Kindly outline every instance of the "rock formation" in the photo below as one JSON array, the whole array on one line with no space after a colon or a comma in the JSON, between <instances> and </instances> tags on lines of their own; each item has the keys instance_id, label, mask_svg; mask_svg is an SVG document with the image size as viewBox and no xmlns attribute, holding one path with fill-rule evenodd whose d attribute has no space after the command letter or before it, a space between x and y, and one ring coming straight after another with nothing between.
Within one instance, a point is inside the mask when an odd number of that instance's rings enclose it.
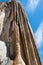
<instances>
[{"instance_id":1,"label":"rock formation","mask_svg":"<svg viewBox=\"0 0 43 65\"><path fill-rule=\"evenodd\" d=\"M0 40L5 41L12 43L13 49L14 65L20 65L18 64L23 65L41 65L40 59L39 56L35 43L36 43L34 39L34 38L30 25L29 26L27 18L24 11L24 10L19 2L15 2L17 1L16 0L6 3L7 7L6 5L5 11L5 15L4 26L3 30L4 28L2 35L1 37L0 35ZM6 32L7 32L7 33L6 34ZM12 51L11 50L11 52L12 52Z\"/></svg>"}]
</instances>

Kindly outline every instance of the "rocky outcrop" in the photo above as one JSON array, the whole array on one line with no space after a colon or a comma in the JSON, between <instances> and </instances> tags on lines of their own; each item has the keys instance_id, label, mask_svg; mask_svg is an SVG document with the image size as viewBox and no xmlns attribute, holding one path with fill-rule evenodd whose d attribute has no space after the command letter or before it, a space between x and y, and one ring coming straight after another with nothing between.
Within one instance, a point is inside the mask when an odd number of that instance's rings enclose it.
<instances>
[{"instance_id":1,"label":"rocky outcrop","mask_svg":"<svg viewBox=\"0 0 43 65\"><path fill-rule=\"evenodd\" d=\"M20 4L21 3L19 3L14 0L14 1L7 3L6 2L7 6L5 10L5 14L6 14L4 22L5 23L4 28L4 33L2 34L5 34L0 37L0 40L8 41L6 42L11 42L13 47L13 51L14 61L14 65L17 65L20 63L22 65L41 65L40 59L39 56L35 43L36 43L34 38L33 33L31 29L30 24L28 24L28 21L26 16L24 10ZM20 57L20 61L19 59ZM7 33L6 34L6 32L7 32ZM16 62L16 60L17 60L17 61ZM16 63L17 64L15 64L15 63Z\"/></svg>"}]
</instances>

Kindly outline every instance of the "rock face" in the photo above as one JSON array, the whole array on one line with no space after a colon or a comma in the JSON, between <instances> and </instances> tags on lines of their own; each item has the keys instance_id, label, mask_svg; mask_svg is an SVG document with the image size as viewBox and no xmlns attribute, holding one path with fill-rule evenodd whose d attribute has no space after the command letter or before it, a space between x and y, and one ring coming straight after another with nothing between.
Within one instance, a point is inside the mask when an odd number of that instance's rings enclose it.
<instances>
[{"instance_id":1,"label":"rock face","mask_svg":"<svg viewBox=\"0 0 43 65\"><path fill-rule=\"evenodd\" d=\"M19 3L17 4L16 2L15 6L15 10L16 14L15 12L16 18L16 20L14 28L15 28L15 32L14 33L16 32L17 33L13 36L17 37L14 39L16 40L15 43L19 42L21 52L21 56L24 61L26 64L27 65L41 65L40 59L38 54L37 49L35 43L36 43L34 39L32 31L29 24L28 25L28 21L24 11L22 7ZM18 36L17 29L19 33L19 34ZM16 45L17 47L17 44ZM19 51L18 50L18 52L19 52Z\"/></svg>"},{"instance_id":2,"label":"rock face","mask_svg":"<svg viewBox=\"0 0 43 65\"><path fill-rule=\"evenodd\" d=\"M5 22L4 23L7 23L4 25L4 33L3 33L4 35L3 35L0 37L0 40L3 40L8 42L11 42L13 46L14 65L19 65L20 64L20 65L41 65L40 59L38 54L37 49L35 44L36 43L34 39L33 34L30 25L28 24L28 21L23 8L22 8L22 6L20 5L20 3L17 2L14 0L15 1L9 2L9 3L6 3L7 5L6 9L5 9L5 15L7 15L5 16ZM20 57L20 60L19 60L19 57ZM6 32L8 32L6 33ZM13 40L11 41L11 40ZM16 61L16 60L18 60ZM21 63L21 62L23 62ZM7 22L6 22L7 21ZM6 35L5 34L6 34ZM16 63L16 64L15 64Z\"/></svg>"}]
</instances>

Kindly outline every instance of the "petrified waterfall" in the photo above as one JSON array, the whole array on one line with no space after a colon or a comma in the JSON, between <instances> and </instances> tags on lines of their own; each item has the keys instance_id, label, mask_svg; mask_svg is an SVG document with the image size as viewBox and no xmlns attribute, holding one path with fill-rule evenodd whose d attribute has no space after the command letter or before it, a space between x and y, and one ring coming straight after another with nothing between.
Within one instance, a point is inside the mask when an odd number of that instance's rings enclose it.
<instances>
[{"instance_id":1,"label":"petrified waterfall","mask_svg":"<svg viewBox=\"0 0 43 65\"><path fill-rule=\"evenodd\" d=\"M13 36L14 38L13 38L14 39L13 41L15 42L15 44L14 47L17 47L15 48L14 53L15 53L15 58L17 55L20 52L21 54L20 54L26 65L41 65L40 59L38 54L38 52L35 44L37 43L35 42L34 37L30 25L28 24L28 21L24 11L22 7L19 3L16 3L15 1L13 7L14 9L13 9L14 12L13 13L14 14L14 36ZM19 35L17 34L19 32ZM20 45L20 47L18 47ZM18 27L18 30L17 27ZM17 43L19 43L17 44ZM15 46L15 45L17 45ZM16 50L16 51L15 51ZM21 51L20 51L21 50Z\"/></svg>"},{"instance_id":2,"label":"petrified waterfall","mask_svg":"<svg viewBox=\"0 0 43 65\"><path fill-rule=\"evenodd\" d=\"M4 27L4 31L1 37L0 36L0 40L5 40L3 41L11 42L13 46L13 53L14 61L14 65L18 65L20 64L21 65L41 65L41 63L37 49L35 44L36 44L33 34L31 28L29 24L26 16L24 10L18 1L17 3L16 0L12 1L14 0L11 0L11 3L10 0L9 1L8 3L4 3L8 6L5 6L5 20L4 24L5 22ZM6 21L7 21L7 22L6 23ZM7 33L6 34L6 32L7 32ZM19 64L18 64L18 63L19 63Z\"/></svg>"}]
</instances>

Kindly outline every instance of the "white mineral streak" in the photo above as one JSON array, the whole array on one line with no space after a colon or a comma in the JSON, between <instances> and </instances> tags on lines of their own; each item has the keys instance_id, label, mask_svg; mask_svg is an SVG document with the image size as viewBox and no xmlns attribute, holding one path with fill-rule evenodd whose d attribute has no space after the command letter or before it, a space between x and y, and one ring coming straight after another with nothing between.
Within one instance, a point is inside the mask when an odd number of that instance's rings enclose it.
<instances>
[{"instance_id":1,"label":"white mineral streak","mask_svg":"<svg viewBox=\"0 0 43 65\"><path fill-rule=\"evenodd\" d=\"M5 16L5 12L4 11L0 11L0 35L1 35L3 27L3 24Z\"/></svg>"}]
</instances>

